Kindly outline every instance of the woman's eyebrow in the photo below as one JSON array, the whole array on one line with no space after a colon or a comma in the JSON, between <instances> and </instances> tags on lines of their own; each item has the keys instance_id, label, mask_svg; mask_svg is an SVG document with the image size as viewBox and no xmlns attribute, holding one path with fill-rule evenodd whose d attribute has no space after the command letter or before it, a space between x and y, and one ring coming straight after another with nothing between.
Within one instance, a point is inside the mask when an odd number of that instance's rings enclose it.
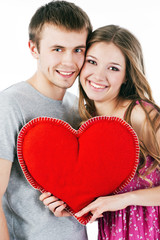
<instances>
[{"instance_id":1,"label":"woman's eyebrow","mask_svg":"<svg viewBox=\"0 0 160 240\"><path fill-rule=\"evenodd\" d=\"M86 57L90 57L96 59L98 59L94 56L90 55L86 55Z\"/></svg>"}]
</instances>

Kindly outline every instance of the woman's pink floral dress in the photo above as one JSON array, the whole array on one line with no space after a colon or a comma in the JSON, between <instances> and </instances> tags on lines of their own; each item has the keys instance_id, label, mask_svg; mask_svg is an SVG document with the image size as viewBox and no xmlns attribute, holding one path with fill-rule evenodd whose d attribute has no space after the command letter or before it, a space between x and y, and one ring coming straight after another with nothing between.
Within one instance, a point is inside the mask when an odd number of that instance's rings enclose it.
<instances>
[{"instance_id":1,"label":"woman's pink floral dress","mask_svg":"<svg viewBox=\"0 0 160 240\"><path fill-rule=\"evenodd\" d=\"M108 212L104 213L104 217L99 220L99 231L98 240L137 240L141 239L146 240L160 240L160 206L152 207L153 206L148 207L138 206L130 206L124 209L114 212ZM140 189L149 188L150 184L146 180L138 177L136 173L132 180L120 193L132 191ZM156 169L146 177L153 182L152 187L160 185L160 170ZM146 165L143 170L144 173L150 165L153 163L153 159L148 155ZM141 172L142 174L142 169Z\"/></svg>"}]
</instances>

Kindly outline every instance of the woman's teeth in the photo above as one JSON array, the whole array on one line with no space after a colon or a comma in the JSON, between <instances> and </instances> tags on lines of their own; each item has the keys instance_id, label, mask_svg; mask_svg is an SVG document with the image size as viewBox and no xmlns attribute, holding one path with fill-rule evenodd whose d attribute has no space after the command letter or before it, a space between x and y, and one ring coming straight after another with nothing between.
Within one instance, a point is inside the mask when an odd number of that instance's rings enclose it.
<instances>
[{"instance_id":1,"label":"woman's teeth","mask_svg":"<svg viewBox=\"0 0 160 240\"><path fill-rule=\"evenodd\" d=\"M90 81L90 85L98 89L103 89L107 87L105 86L104 86L94 83Z\"/></svg>"}]
</instances>

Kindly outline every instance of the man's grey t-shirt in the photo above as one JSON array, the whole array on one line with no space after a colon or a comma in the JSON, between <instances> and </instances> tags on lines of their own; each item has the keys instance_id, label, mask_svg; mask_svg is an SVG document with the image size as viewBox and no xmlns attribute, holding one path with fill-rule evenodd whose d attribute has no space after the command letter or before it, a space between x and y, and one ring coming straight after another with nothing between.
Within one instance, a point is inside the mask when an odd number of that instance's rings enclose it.
<instances>
[{"instance_id":1,"label":"man's grey t-shirt","mask_svg":"<svg viewBox=\"0 0 160 240\"><path fill-rule=\"evenodd\" d=\"M3 199L3 206L7 220L10 236L10 240L87 240L86 228L79 223L77 221L74 217L63 217L57 218L50 210L45 208L42 202L39 200L40 192L32 188L25 178L17 159L16 148L16 142L18 133L23 126L25 124L32 119L41 116L46 116L61 119L70 123L72 127L77 128L80 120L76 108L76 97L70 93L66 93L63 101L57 101L46 97L34 89L31 85L26 82L21 82L10 87L0 93L0 158L8 160L13 162L9 183Z\"/></svg>"}]
</instances>

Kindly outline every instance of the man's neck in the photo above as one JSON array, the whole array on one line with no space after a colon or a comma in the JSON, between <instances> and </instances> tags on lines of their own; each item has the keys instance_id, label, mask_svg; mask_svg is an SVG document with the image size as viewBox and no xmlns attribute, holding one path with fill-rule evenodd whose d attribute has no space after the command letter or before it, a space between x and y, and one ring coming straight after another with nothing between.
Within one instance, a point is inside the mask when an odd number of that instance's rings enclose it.
<instances>
[{"instance_id":1,"label":"man's neck","mask_svg":"<svg viewBox=\"0 0 160 240\"><path fill-rule=\"evenodd\" d=\"M26 81L34 88L38 91L45 96L54 100L60 100L60 102L63 98L66 91L67 90L63 89L57 87L48 81L48 82L44 84L45 83L39 80L41 79L38 79L38 77L36 73L31 77L31 78Z\"/></svg>"}]
</instances>

